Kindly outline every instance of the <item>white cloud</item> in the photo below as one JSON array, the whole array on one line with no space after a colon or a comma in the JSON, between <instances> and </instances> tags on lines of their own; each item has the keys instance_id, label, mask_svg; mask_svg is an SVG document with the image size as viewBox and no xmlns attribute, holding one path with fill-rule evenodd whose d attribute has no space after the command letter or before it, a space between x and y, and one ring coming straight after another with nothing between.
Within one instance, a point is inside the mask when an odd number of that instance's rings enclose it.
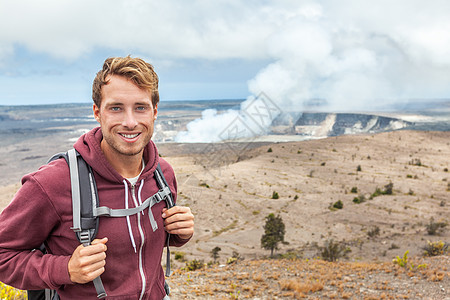
<instances>
[{"instance_id":1,"label":"white cloud","mask_svg":"<svg viewBox=\"0 0 450 300\"><path fill-rule=\"evenodd\" d=\"M12 50L18 45L30 50L69 60L78 59L98 48L117 49L130 53L138 53L157 61L165 61L167 66L184 59L214 60L231 59L250 60L273 59L271 63L260 71L249 83L249 90L256 95L262 90L284 107L301 107L302 103L312 97L326 97L331 107L366 107L374 99L393 99L422 96L439 97L450 95L445 75L450 71L450 0L398 0L394 1L326 0L284 0L250 1L228 0L159 1L137 0L69 0L65 1L47 0L0 0L0 28L9 28L0 32L0 62L13 55Z\"/></svg>"},{"instance_id":2,"label":"white cloud","mask_svg":"<svg viewBox=\"0 0 450 300\"><path fill-rule=\"evenodd\" d=\"M9 43L23 45L32 50L70 59L76 58L96 47L108 47L122 49L133 49L161 57L218 59L223 58L247 58L252 59L266 57L265 48L265 39L276 26L269 18L273 10L260 5L256 2L230 1L139 1L115 1L99 0L55 1L47 0L41 1L23 0L11 1L1 0L0 27L12 29L0 33L0 39Z\"/></svg>"}]
</instances>

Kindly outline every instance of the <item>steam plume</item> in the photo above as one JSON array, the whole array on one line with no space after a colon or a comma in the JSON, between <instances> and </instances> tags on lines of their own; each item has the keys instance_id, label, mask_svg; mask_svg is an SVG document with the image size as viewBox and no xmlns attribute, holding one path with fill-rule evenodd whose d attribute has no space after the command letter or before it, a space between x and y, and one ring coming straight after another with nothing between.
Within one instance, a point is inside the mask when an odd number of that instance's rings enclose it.
<instances>
[{"instance_id":1,"label":"steam plume","mask_svg":"<svg viewBox=\"0 0 450 300\"><path fill-rule=\"evenodd\" d=\"M248 84L251 95L242 105L240 111L231 111L221 114L214 112L205 112L201 118L188 125L188 131L180 133L176 140L182 142L208 142L222 140L221 134L237 117L254 130L246 108L262 91L281 112L302 111L311 99L324 99L324 105L318 108L325 111L370 111L384 109L392 103L406 103L412 98L440 98L449 96L448 77L450 69L450 20L442 11L450 8L449 2L441 1L432 1L426 4L422 1L398 1L394 3L386 1L364 2L350 0L337 3L332 1L312 2L300 5L297 9L283 15L279 14L281 26L268 38L265 49L273 59L273 62L261 70ZM263 128L254 131L263 132L268 128Z\"/></svg>"}]
</instances>

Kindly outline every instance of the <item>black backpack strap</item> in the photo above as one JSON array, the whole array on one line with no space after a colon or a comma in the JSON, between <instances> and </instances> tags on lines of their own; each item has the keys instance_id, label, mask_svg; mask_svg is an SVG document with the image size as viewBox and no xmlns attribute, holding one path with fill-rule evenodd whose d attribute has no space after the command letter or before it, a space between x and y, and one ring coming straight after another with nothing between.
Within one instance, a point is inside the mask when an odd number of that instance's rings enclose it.
<instances>
[{"instance_id":1,"label":"black backpack strap","mask_svg":"<svg viewBox=\"0 0 450 300\"><path fill-rule=\"evenodd\" d=\"M170 187L169 186L165 178L161 168L160 164L158 163L157 167L154 173L159 189L162 190L166 187ZM168 209L174 206L175 206L174 200L169 188L169 193L165 199L167 206Z\"/></svg>"},{"instance_id":2,"label":"black backpack strap","mask_svg":"<svg viewBox=\"0 0 450 300\"><path fill-rule=\"evenodd\" d=\"M97 207L99 203L97 190L91 169L78 152L74 149L70 149L67 153L68 161L70 172L72 198L73 216L73 229L79 241L85 246L89 246L96 235L98 227L98 218L94 217L93 213L94 205ZM99 299L106 297L107 295L100 277L99 275L93 282Z\"/></svg>"},{"instance_id":3,"label":"black backpack strap","mask_svg":"<svg viewBox=\"0 0 450 300\"><path fill-rule=\"evenodd\" d=\"M160 190L168 189L170 191L169 192L164 199L166 203L168 209L174 206L176 206L175 205L172 194L162 171L160 164L158 162L158 165L154 173L155 178L157 182L158 186ZM170 235L168 232L166 242L166 254L167 252L166 259L166 276L170 277L172 273L171 269L170 256L170 249L169 245L170 239ZM165 287L167 295L170 293L170 290L166 283Z\"/></svg>"}]
</instances>

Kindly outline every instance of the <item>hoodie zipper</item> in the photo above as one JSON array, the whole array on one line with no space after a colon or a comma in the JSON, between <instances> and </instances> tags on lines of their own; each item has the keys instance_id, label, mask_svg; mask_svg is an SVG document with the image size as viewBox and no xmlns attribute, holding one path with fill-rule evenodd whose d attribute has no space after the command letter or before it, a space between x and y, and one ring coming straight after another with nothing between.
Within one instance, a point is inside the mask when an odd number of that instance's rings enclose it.
<instances>
[{"instance_id":1,"label":"hoodie zipper","mask_svg":"<svg viewBox=\"0 0 450 300\"><path fill-rule=\"evenodd\" d=\"M141 243L139 247L138 257L139 261L139 271L141 276L142 282L142 287L141 294L139 298L139 299L143 299L144 294L145 292L146 280L143 268L142 253L145 240L145 238L143 230L141 224L141 214L139 213L138 212L137 217L138 228L141 238ZM136 207L138 206L138 204L135 193L135 185L131 185L132 198Z\"/></svg>"}]
</instances>

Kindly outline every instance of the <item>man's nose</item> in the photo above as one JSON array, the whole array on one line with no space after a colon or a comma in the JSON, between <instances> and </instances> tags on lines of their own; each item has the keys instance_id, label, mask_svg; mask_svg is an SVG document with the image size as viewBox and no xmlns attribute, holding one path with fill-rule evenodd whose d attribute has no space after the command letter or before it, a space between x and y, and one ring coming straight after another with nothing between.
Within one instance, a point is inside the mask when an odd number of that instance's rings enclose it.
<instances>
[{"instance_id":1,"label":"man's nose","mask_svg":"<svg viewBox=\"0 0 450 300\"><path fill-rule=\"evenodd\" d=\"M125 116L122 125L127 128L130 129L134 129L138 124L138 123L135 116L133 111L129 110L125 113Z\"/></svg>"}]
</instances>

